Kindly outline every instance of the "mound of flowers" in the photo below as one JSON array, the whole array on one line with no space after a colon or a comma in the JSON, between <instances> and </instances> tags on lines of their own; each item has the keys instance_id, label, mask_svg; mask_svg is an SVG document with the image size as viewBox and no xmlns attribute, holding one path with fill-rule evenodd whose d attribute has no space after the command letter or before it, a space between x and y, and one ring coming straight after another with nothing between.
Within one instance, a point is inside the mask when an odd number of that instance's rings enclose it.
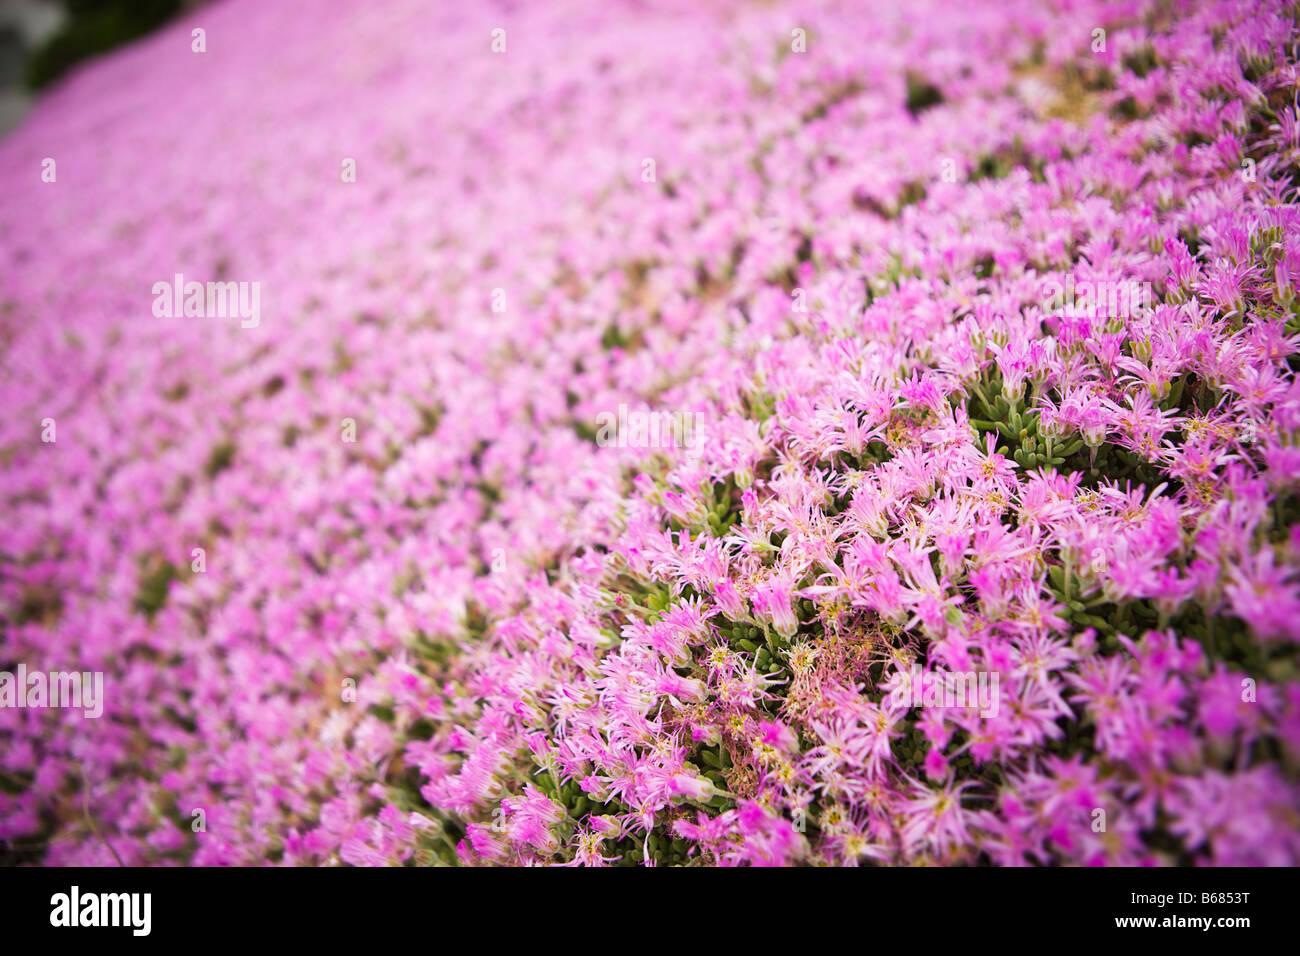
<instances>
[{"instance_id":1,"label":"mound of flowers","mask_svg":"<svg viewBox=\"0 0 1300 956\"><path fill-rule=\"evenodd\" d=\"M785 864L1300 864L1300 293L1298 8L1283 2L610 3L463 5L229 0L79 71L0 146L0 503L0 672L102 676L97 716L0 684L0 862L47 864L781 865Z\"/></svg>"}]
</instances>

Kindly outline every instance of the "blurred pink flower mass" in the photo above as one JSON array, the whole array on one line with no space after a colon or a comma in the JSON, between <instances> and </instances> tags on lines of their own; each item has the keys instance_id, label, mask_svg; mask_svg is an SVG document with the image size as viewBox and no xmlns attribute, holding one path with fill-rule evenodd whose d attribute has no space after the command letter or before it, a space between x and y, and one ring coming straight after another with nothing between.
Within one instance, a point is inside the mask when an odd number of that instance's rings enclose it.
<instances>
[{"instance_id":1,"label":"blurred pink flower mass","mask_svg":"<svg viewBox=\"0 0 1300 956\"><path fill-rule=\"evenodd\" d=\"M1279 0L1164 2L461 3L231 0L197 7L151 36L75 71L0 146L0 863L50 864L1300 864L1300 210L1300 82L1295 7ZM71 673L102 676L102 701L64 707Z\"/></svg>"}]
</instances>

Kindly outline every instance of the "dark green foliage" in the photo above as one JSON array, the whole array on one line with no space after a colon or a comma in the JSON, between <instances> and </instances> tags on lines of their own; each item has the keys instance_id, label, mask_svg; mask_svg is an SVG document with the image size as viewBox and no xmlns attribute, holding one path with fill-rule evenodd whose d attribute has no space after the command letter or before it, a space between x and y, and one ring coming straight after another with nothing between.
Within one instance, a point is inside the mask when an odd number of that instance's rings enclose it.
<instances>
[{"instance_id":1,"label":"dark green foliage","mask_svg":"<svg viewBox=\"0 0 1300 956\"><path fill-rule=\"evenodd\" d=\"M57 79L81 61L121 46L153 30L177 14L183 6L182 0L68 0L65 5L70 16L63 28L32 54L27 66L27 84L33 89L43 88Z\"/></svg>"},{"instance_id":2,"label":"dark green foliage","mask_svg":"<svg viewBox=\"0 0 1300 956\"><path fill-rule=\"evenodd\" d=\"M944 97L941 90L918 74L909 71L906 78L907 88L905 106L908 113L914 117L927 110L943 103Z\"/></svg>"}]
</instances>

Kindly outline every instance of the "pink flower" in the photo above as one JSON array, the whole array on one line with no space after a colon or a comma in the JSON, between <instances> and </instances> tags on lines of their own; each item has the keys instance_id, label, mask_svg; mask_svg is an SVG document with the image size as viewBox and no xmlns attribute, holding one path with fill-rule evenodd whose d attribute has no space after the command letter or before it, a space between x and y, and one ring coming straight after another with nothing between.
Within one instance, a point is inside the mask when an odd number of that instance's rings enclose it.
<instances>
[{"instance_id":1,"label":"pink flower","mask_svg":"<svg viewBox=\"0 0 1300 956\"><path fill-rule=\"evenodd\" d=\"M768 581L755 585L751 599L758 618L768 620L782 636L787 638L791 637L797 632L799 623L792 608L792 588L786 579L773 579Z\"/></svg>"}]
</instances>

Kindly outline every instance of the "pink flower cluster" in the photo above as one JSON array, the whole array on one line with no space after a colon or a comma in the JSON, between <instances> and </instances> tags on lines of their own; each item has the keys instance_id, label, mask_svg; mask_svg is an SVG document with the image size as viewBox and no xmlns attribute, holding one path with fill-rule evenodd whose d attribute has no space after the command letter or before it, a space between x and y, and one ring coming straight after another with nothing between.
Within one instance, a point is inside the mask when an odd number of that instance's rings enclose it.
<instances>
[{"instance_id":1,"label":"pink flower cluster","mask_svg":"<svg viewBox=\"0 0 1300 956\"><path fill-rule=\"evenodd\" d=\"M1300 59L1293 6L1279 0L938 2L433 4L228 0L81 70L0 145L0 670L104 672L103 717L57 707L0 707L0 862L57 864L1300 864L1300 497ZM180 273L199 282L259 282L262 318L154 314L152 288ZM595 441L596 423L623 406L691 415L705 424L698 447ZM1105 295L1149 283L1149 303Z\"/></svg>"}]
</instances>

